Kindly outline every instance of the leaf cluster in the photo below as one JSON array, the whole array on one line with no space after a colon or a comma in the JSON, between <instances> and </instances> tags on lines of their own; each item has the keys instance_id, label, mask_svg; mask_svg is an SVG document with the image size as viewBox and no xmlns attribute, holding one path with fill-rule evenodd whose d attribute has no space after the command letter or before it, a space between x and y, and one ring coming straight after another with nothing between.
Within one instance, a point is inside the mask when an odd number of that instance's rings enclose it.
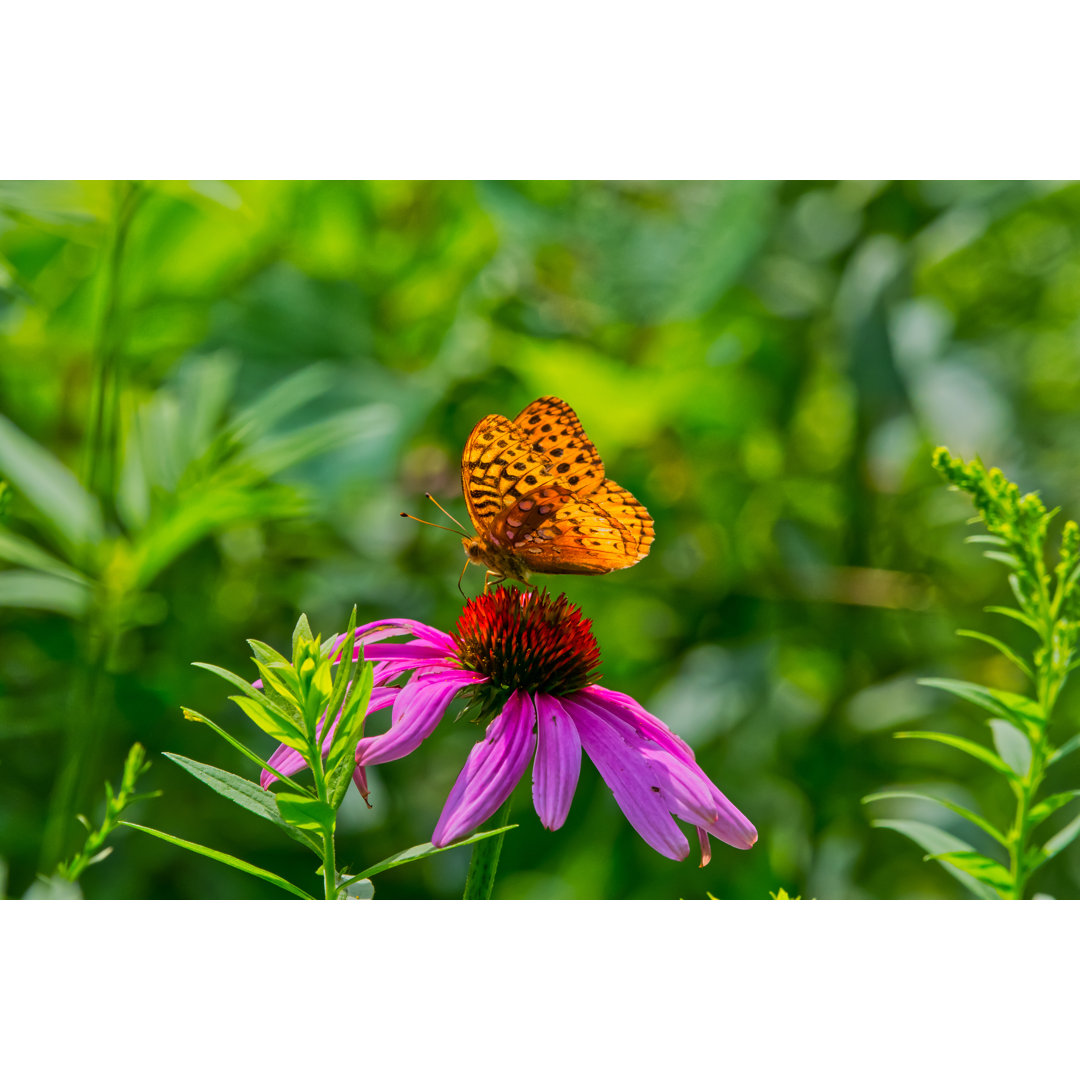
<instances>
[{"instance_id":1,"label":"leaf cluster","mask_svg":"<svg viewBox=\"0 0 1080 1080\"><path fill-rule=\"evenodd\" d=\"M940 447L934 454L933 465L949 483L971 495L986 533L967 538L990 548L983 554L1010 569L1008 578L1017 606L996 606L985 609L1023 624L1037 636L1029 661L1004 642L980 631L961 630L957 633L992 646L1020 671L1032 688L1026 695L965 681L941 678L922 679L922 684L940 689L988 711L992 746L955 735L931 731L899 732L897 738L928 740L960 751L982 763L1006 781L1016 801L1016 813L1010 825L998 827L970 808L925 792L888 790L865 797L864 803L889 798L912 798L932 801L976 826L1006 858L988 856L942 829L920 822L894 819L878 820L873 824L906 834L981 899L1021 898L1030 875L1080 835L1080 815L1042 842L1033 837L1037 827L1080 795L1080 791L1064 791L1039 799L1038 793L1048 769L1080 746L1080 736L1074 736L1059 747L1052 743L1049 731L1054 707L1077 658L1080 603L1080 528L1071 520L1064 523L1056 563L1049 569L1045 555L1049 523L1058 511L1046 509L1037 493L1023 494L999 469L986 469L978 459L967 463Z\"/></svg>"}]
</instances>

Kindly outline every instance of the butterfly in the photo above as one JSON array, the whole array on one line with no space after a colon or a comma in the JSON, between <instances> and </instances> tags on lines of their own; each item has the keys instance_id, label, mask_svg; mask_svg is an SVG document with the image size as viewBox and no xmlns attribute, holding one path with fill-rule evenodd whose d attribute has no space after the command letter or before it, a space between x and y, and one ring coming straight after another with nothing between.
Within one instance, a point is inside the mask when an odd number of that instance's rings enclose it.
<instances>
[{"instance_id":1,"label":"butterfly","mask_svg":"<svg viewBox=\"0 0 1080 1080\"><path fill-rule=\"evenodd\" d=\"M466 441L461 462L462 487L475 535L462 540L469 562L486 567L485 589L510 577L526 583L530 572L557 574L601 574L635 565L647 555L654 537L653 521L645 507L628 491L605 476L603 463L572 408L559 398L548 396L533 401L512 421L498 414L487 415L474 428Z\"/></svg>"}]
</instances>

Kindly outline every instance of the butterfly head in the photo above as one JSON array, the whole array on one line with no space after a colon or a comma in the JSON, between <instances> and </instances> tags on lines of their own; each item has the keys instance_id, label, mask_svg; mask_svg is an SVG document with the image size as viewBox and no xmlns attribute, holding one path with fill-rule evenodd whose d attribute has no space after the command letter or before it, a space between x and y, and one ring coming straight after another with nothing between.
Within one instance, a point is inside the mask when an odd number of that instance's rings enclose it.
<instances>
[{"instance_id":1,"label":"butterfly head","mask_svg":"<svg viewBox=\"0 0 1080 1080\"><path fill-rule=\"evenodd\" d=\"M492 539L479 535L471 537L463 537L462 544L469 561L474 564L482 566L504 578L513 578L522 582L528 582L528 567L522 558L504 546L498 544Z\"/></svg>"}]
</instances>

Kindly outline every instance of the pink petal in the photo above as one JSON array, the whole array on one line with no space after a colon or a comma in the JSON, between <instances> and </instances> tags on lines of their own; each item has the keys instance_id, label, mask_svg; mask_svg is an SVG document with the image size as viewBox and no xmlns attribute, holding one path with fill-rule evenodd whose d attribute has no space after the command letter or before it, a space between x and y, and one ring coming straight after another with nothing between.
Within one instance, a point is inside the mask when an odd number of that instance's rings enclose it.
<instances>
[{"instance_id":1,"label":"pink petal","mask_svg":"<svg viewBox=\"0 0 1080 1080\"><path fill-rule=\"evenodd\" d=\"M535 724L535 705L529 694L514 690L503 710L488 726L483 740L475 744L448 798L434 832L431 842L437 847L444 847L470 834L505 802L524 773L536 747Z\"/></svg>"},{"instance_id":2,"label":"pink petal","mask_svg":"<svg viewBox=\"0 0 1080 1080\"><path fill-rule=\"evenodd\" d=\"M689 843L673 820L658 776L647 759L627 743L618 730L599 715L574 700L575 694L563 699L563 704L575 722L583 748L595 765L630 823L648 844L665 856L680 861L689 854Z\"/></svg>"},{"instance_id":3,"label":"pink petal","mask_svg":"<svg viewBox=\"0 0 1080 1080\"><path fill-rule=\"evenodd\" d=\"M665 790L672 802L675 814L689 823L697 825L731 846L746 850L757 841L757 830L746 816L726 797L697 764L692 749L664 724L627 695L591 685L573 696L585 700L595 709L599 703L606 707L606 711L631 724L639 735L657 744L667 755L650 750L648 756L655 762L667 761L662 767L667 779ZM690 779L692 773L697 778L696 782Z\"/></svg>"},{"instance_id":4,"label":"pink petal","mask_svg":"<svg viewBox=\"0 0 1080 1080\"><path fill-rule=\"evenodd\" d=\"M356 763L364 766L398 759L408 754L433 732L453 697L465 686L484 681L483 677L471 672L453 671L414 676L412 680L400 689L394 701L391 729L382 735L364 738L359 743L356 750Z\"/></svg>"},{"instance_id":5,"label":"pink petal","mask_svg":"<svg viewBox=\"0 0 1080 1080\"><path fill-rule=\"evenodd\" d=\"M649 762L655 771L672 812L690 823L707 828L717 820L717 813L714 807L713 786L699 767L693 762L688 763L640 733L618 707L601 705L595 697L587 698L583 695L574 694L567 700L575 702L577 708L586 708L613 726L629 746Z\"/></svg>"},{"instance_id":6,"label":"pink petal","mask_svg":"<svg viewBox=\"0 0 1080 1080\"><path fill-rule=\"evenodd\" d=\"M581 758L581 741L573 721L563 708L558 698L544 693L537 693L535 697L537 720L537 747L532 774L534 806L544 827L553 830L560 828L566 820L579 777Z\"/></svg>"},{"instance_id":7,"label":"pink petal","mask_svg":"<svg viewBox=\"0 0 1080 1080\"><path fill-rule=\"evenodd\" d=\"M708 833L700 827L696 829L701 851L701 860L699 864L699 868L703 868L707 866L711 859L711 846L709 840Z\"/></svg>"}]
</instances>

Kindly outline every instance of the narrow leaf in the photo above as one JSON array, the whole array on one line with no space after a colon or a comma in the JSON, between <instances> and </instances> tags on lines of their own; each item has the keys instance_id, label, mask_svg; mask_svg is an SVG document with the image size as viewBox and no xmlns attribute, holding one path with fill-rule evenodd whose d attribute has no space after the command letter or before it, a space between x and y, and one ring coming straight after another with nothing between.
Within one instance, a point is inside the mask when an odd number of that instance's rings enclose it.
<instances>
[{"instance_id":1,"label":"narrow leaf","mask_svg":"<svg viewBox=\"0 0 1080 1080\"><path fill-rule=\"evenodd\" d=\"M98 542L103 537L103 524L99 504L79 482L71 471L43 447L24 433L4 416L0 414L0 471L38 511L49 530L69 555L79 556L87 545Z\"/></svg>"},{"instance_id":2,"label":"narrow leaf","mask_svg":"<svg viewBox=\"0 0 1080 1080\"><path fill-rule=\"evenodd\" d=\"M983 762L1011 780L1019 779L1007 763L986 747L964 738L943 733L927 731L928 732L896 732L894 738L910 738L934 741L958 749Z\"/></svg>"},{"instance_id":3,"label":"narrow leaf","mask_svg":"<svg viewBox=\"0 0 1080 1080\"><path fill-rule=\"evenodd\" d=\"M1025 721L1041 724L1044 719L1042 711L1038 703L1029 697L1007 691L988 688L972 682L941 678L926 678L918 680L920 684L944 690L965 700L970 701L995 714L1000 713L1002 709Z\"/></svg>"},{"instance_id":4,"label":"narrow leaf","mask_svg":"<svg viewBox=\"0 0 1080 1080\"><path fill-rule=\"evenodd\" d=\"M1077 815L1071 822L1047 841L1043 846L1042 850L1044 857L1039 862L1040 864L1052 858L1075 840L1080 833L1080 815Z\"/></svg>"},{"instance_id":5,"label":"narrow leaf","mask_svg":"<svg viewBox=\"0 0 1080 1080\"><path fill-rule=\"evenodd\" d=\"M239 776L180 755L166 752L165 756L219 794L252 813L274 823L288 835L321 854L321 846L300 829L287 822L279 811L273 795L259 785Z\"/></svg>"},{"instance_id":6,"label":"narrow leaf","mask_svg":"<svg viewBox=\"0 0 1080 1080\"><path fill-rule=\"evenodd\" d=\"M188 850L242 871L274 885L302 899L313 900L315 898L283 877L227 854L165 833L161 831L127 821L121 821L120 823L158 838L182 848Z\"/></svg>"},{"instance_id":7,"label":"narrow leaf","mask_svg":"<svg viewBox=\"0 0 1080 1080\"><path fill-rule=\"evenodd\" d=\"M1030 679L1035 681L1030 666L1018 654L1003 642L989 635L973 630L960 629L955 632L961 636L981 641L991 646L999 651Z\"/></svg>"},{"instance_id":8,"label":"narrow leaf","mask_svg":"<svg viewBox=\"0 0 1080 1080\"><path fill-rule=\"evenodd\" d=\"M465 839L438 849L429 843L415 846L393 855L347 879L346 884L372 877L387 870L459 847L466 846L510 830L518 826L511 824L498 829L475 834Z\"/></svg>"},{"instance_id":9,"label":"narrow leaf","mask_svg":"<svg viewBox=\"0 0 1080 1080\"><path fill-rule=\"evenodd\" d=\"M1021 611L1017 609L1003 606L986 606L983 610L988 613L996 613L1013 619L1027 626L1039 634L1040 628L1037 622Z\"/></svg>"},{"instance_id":10,"label":"narrow leaf","mask_svg":"<svg viewBox=\"0 0 1080 1080\"><path fill-rule=\"evenodd\" d=\"M286 665L290 662L284 656L265 643L254 639L248 639L248 643L251 648L255 658L265 664L269 664L280 663Z\"/></svg>"},{"instance_id":11,"label":"narrow leaf","mask_svg":"<svg viewBox=\"0 0 1080 1080\"><path fill-rule=\"evenodd\" d=\"M924 823L897 819L882 819L871 822L873 827L890 829L908 837L921 847L929 854L934 855L950 852L973 850L971 846L941 829ZM979 898L992 900L1001 899L996 890L950 862L942 862L943 868Z\"/></svg>"},{"instance_id":12,"label":"narrow leaf","mask_svg":"<svg viewBox=\"0 0 1080 1080\"><path fill-rule=\"evenodd\" d=\"M1057 810L1068 804L1080 795L1080 789L1073 789L1050 796L1043 800L1029 811L1028 817L1029 823L1033 826L1039 824Z\"/></svg>"},{"instance_id":13,"label":"narrow leaf","mask_svg":"<svg viewBox=\"0 0 1080 1080\"><path fill-rule=\"evenodd\" d=\"M314 639L307 617L305 613L301 613L292 635L292 656L294 665L298 662L300 651L300 646L304 643L313 641Z\"/></svg>"},{"instance_id":14,"label":"narrow leaf","mask_svg":"<svg viewBox=\"0 0 1080 1080\"><path fill-rule=\"evenodd\" d=\"M1000 863L975 851L962 850L950 852L926 855L926 860L937 860L955 867L968 873L979 881L995 889L1002 895L1012 888L1013 880L1009 870Z\"/></svg>"},{"instance_id":15,"label":"narrow leaf","mask_svg":"<svg viewBox=\"0 0 1080 1080\"><path fill-rule=\"evenodd\" d=\"M0 572L0 607L17 607L56 612L74 618L79 618L86 612L91 596L90 590L84 585L69 578L34 570L10 570Z\"/></svg>"},{"instance_id":16,"label":"narrow leaf","mask_svg":"<svg viewBox=\"0 0 1080 1080\"><path fill-rule=\"evenodd\" d=\"M865 796L861 801L865 804L887 798L909 798L925 800L935 803L959 815L978 827L989 836L1004 847L1008 847L1005 838L1001 832L982 816L950 800L927 793L902 790L884 791Z\"/></svg>"},{"instance_id":17,"label":"narrow leaf","mask_svg":"<svg viewBox=\"0 0 1080 1080\"><path fill-rule=\"evenodd\" d=\"M965 537L964 543L983 544L998 546L1004 546L1008 543L1004 538L987 534L978 534Z\"/></svg>"},{"instance_id":18,"label":"narrow leaf","mask_svg":"<svg viewBox=\"0 0 1080 1080\"><path fill-rule=\"evenodd\" d=\"M27 538L0 528L0 559L30 569L38 570L82 584L87 585L89 580L82 574L64 562L50 554Z\"/></svg>"},{"instance_id":19,"label":"narrow leaf","mask_svg":"<svg viewBox=\"0 0 1080 1080\"><path fill-rule=\"evenodd\" d=\"M1006 552L989 550L982 553L985 558L1002 563L1011 569L1016 570L1020 569L1021 564L1017 557Z\"/></svg>"},{"instance_id":20,"label":"narrow leaf","mask_svg":"<svg viewBox=\"0 0 1080 1080\"><path fill-rule=\"evenodd\" d=\"M1066 757L1080 747L1080 732L1069 739L1048 758L1047 763L1047 767Z\"/></svg>"}]
</instances>

